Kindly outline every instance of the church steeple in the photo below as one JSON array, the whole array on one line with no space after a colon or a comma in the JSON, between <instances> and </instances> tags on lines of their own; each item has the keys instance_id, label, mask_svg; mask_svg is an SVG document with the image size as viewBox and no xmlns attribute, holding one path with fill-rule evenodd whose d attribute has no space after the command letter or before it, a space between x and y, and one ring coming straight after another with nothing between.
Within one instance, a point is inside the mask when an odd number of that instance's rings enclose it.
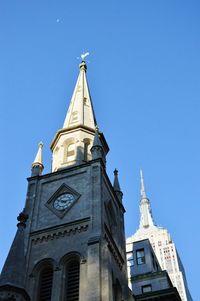
<instances>
[{"instance_id":1,"label":"church steeple","mask_svg":"<svg viewBox=\"0 0 200 301\"><path fill-rule=\"evenodd\" d=\"M140 193L141 191L140 209L140 229L143 228L148 228L155 225L153 220L151 208L150 202L146 195L144 182L144 178L142 170L140 170L140 174L141 188Z\"/></svg>"},{"instance_id":2,"label":"church steeple","mask_svg":"<svg viewBox=\"0 0 200 301\"><path fill-rule=\"evenodd\" d=\"M58 131L52 142L51 147L52 152L53 152L52 169L53 172L66 167L74 165L78 165L93 159L90 151L93 144L94 139L97 125L92 103L92 102L86 77L86 73L87 67L84 58L85 58L85 54L81 56L83 60L79 66L80 68L79 74L70 103L66 116L64 123L63 128ZM99 133L99 138L101 142L103 153L105 157L109 149L105 139L102 133Z\"/></svg>"},{"instance_id":3,"label":"church steeple","mask_svg":"<svg viewBox=\"0 0 200 301\"><path fill-rule=\"evenodd\" d=\"M29 217L25 232L24 230L27 217L24 213L19 216L18 230L2 272L2 282L0 282L0 301L69 300L109 301L114 299L127 301L135 300L128 288L125 247L124 216L125 210L121 201L122 194L117 176L117 171L115 171L115 179L113 187L106 172L106 155L109 149L103 134L97 128L86 78L86 62L82 61L78 78L64 125L57 133L51 145L51 149L53 153L52 172L44 175L38 173L42 168L42 145L39 146L38 152L32 166L32 176L28 178L28 186L24 211ZM81 56L84 61L86 53Z\"/></svg>"}]
</instances>

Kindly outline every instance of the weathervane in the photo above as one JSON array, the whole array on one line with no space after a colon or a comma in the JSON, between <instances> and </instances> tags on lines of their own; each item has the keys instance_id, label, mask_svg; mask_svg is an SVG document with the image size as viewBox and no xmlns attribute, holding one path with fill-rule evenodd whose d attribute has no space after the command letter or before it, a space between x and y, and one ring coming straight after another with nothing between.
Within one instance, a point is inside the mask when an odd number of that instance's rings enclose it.
<instances>
[{"instance_id":1,"label":"weathervane","mask_svg":"<svg viewBox=\"0 0 200 301\"><path fill-rule=\"evenodd\" d=\"M84 52L80 55L81 56L76 58L79 59L81 58L82 59L82 63L83 62L87 61L85 59L89 54L89 52Z\"/></svg>"}]
</instances>

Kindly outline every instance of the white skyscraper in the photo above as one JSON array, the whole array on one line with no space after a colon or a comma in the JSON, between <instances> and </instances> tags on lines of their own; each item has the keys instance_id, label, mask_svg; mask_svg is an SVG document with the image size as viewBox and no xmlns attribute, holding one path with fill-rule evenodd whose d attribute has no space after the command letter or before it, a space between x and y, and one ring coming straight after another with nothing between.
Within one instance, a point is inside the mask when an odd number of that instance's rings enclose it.
<instances>
[{"instance_id":1,"label":"white skyscraper","mask_svg":"<svg viewBox=\"0 0 200 301\"><path fill-rule=\"evenodd\" d=\"M150 202L146 195L144 184L144 178L141 170L140 172L141 176L141 190L140 213L140 223L139 228L134 235L128 238L126 242L127 258L131 256L132 244L133 242L141 240L148 238L152 246L155 253L160 264L162 269L167 271L171 280L173 284L177 289L181 297L182 301L192 301L192 299L188 289L185 274L184 269L177 251L174 242L173 242L167 229L160 227L156 226L153 220ZM130 278L130 267L128 267L128 274Z\"/></svg>"}]
</instances>

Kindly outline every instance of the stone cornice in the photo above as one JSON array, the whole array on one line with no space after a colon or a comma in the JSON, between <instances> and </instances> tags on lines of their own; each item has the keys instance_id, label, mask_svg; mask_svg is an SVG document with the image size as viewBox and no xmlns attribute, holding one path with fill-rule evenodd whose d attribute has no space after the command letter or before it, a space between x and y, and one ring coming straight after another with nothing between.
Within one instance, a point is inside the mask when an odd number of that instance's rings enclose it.
<instances>
[{"instance_id":1,"label":"stone cornice","mask_svg":"<svg viewBox=\"0 0 200 301\"><path fill-rule=\"evenodd\" d=\"M69 166L70 167L65 167L54 172L52 172L39 176L27 177L28 182L38 179L36 180L46 179L46 178L59 176L63 174L64 174L66 178L66 174L69 173L69 177L75 176L78 174L80 174L86 172L85 170L81 171L80 170L86 167L91 165L95 162L101 162L104 168L105 166L101 158L98 158L98 159L87 161L89 162L85 162L79 165ZM70 174L73 171L78 171L76 170L80 171L78 173Z\"/></svg>"},{"instance_id":2,"label":"stone cornice","mask_svg":"<svg viewBox=\"0 0 200 301\"><path fill-rule=\"evenodd\" d=\"M160 276L167 277L168 280L168 277L166 276L168 276L166 271L165 270L163 271L153 272L153 273L151 272L138 275L130 277L130 279L134 281L144 279L150 279L148 278L154 279L160 277Z\"/></svg>"},{"instance_id":3,"label":"stone cornice","mask_svg":"<svg viewBox=\"0 0 200 301\"><path fill-rule=\"evenodd\" d=\"M60 135L64 134L68 132L73 132L78 130L82 130L89 133L93 133L93 134L95 133L95 129L93 129L89 127L81 125L75 125L77 126L72 126L68 128L63 128L57 131L57 132L50 146L50 149L53 150L56 143Z\"/></svg>"},{"instance_id":4,"label":"stone cornice","mask_svg":"<svg viewBox=\"0 0 200 301\"><path fill-rule=\"evenodd\" d=\"M47 228L37 231L35 231L30 234L31 242L34 244L46 242L50 240L52 240L62 238L66 236L74 235L78 233L84 232L88 230L90 218L89 217L83 219L74 221L63 225L49 228Z\"/></svg>"}]
</instances>

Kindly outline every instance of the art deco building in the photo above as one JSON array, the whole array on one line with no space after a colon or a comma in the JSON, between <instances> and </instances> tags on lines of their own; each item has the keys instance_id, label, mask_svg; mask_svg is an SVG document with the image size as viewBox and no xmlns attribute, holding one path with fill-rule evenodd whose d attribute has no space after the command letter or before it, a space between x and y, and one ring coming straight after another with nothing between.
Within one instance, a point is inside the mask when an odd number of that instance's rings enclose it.
<instances>
[{"instance_id":1,"label":"art deco building","mask_svg":"<svg viewBox=\"0 0 200 301\"><path fill-rule=\"evenodd\" d=\"M174 243L167 229L161 227L157 227L153 219L152 214L150 202L146 194L144 184L144 180L143 175L141 170L141 189L140 212L140 223L139 228L133 236L129 237L126 241L126 248L128 253L132 245L135 242L146 239L149 239L150 242L158 260L162 269L167 271L171 280L173 284L177 289L180 295L182 301L191 301L192 299L188 289L187 283L183 266ZM129 286L130 284L130 267L128 267L129 279Z\"/></svg>"}]
</instances>

